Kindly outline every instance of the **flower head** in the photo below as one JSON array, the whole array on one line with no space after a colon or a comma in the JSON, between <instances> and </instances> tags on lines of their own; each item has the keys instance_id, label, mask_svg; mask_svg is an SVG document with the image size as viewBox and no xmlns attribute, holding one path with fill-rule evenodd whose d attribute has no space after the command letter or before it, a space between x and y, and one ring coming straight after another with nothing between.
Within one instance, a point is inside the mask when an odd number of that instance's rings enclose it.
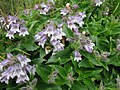
<instances>
[{"instance_id":1,"label":"flower head","mask_svg":"<svg viewBox=\"0 0 120 90\"><path fill-rule=\"evenodd\" d=\"M28 30L26 27L21 27L19 31L19 36L22 36L29 35Z\"/></svg>"},{"instance_id":2,"label":"flower head","mask_svg":"<svg viewBox=\"0 0 120 90\"><path fill-rule=\"evenodd\" d=\"M80 51L75 51L74 54L74 61L80 62L78 61L82 60L81 56L83 56L78 52Z\"/></svg>"},{"instance_id":3,"label":"flower head","mask_svg":"<svg viewBox=\"0 0 120 90\"><path fill-rule=\"evenodd\" d=\"M7 32L6 37L10 37L8 38L10 39L14 38L14 33L15 35L14 31L8 31L8 34Z\"/></svg>"},{"instance_id":4,"label":"flower head","mask_svg":"<svg viewBox=\"0 0 120 90\"><path fill-rule=\"evenodd\" d=\"M1 68L0 77L0 82L5 82L7 85L9 82L9 80L14 78L17 77L16 83L18 83L25 82L29 80L29 78L27 74L29 73L27 73L28 71L31 75L31 72L34 76L35 72L35 67L28 64L28 63L32 61L29 59L24 55L18 54L17 56L13 56L10 52L8 55L7 53L7 58L1 62L0 63L0 68L1 66L0 70Z\"/></svg>"},{"instance_id":5,"label":"flower head","mask_svg":"<svg viewBox=\"0 0 120 90\"><path fill-rule=\"evenodd\" d=\"M61 9L63 10L59 10L62 12L59 13L63 15L63 16L67 15L69 11L65 8Z\"/></svg>"},{"instance_id":6,"label":"flower head","mask_svg":"<svg viewBox=\"0 0 120 90\"><path fill-rule=\"evenodd\" d=\"M99 6L105 1L102 0L94 0L95 6Z\"/></svg>"}]
</instances>

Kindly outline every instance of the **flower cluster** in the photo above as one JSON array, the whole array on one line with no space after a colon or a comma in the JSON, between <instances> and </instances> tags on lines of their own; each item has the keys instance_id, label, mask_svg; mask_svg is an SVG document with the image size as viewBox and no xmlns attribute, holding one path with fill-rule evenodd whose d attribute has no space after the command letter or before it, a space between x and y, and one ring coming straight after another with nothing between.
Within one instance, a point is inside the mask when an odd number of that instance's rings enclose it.
<instances>
[{"instance_id":1,"label":"flower cluster","mask_svg":"<svg viewBox=\"0 0 120 90\"><path fill-rule=\"evenodd\" d=\"M8 57L4 60L0 62L0 75L1 73L0 78L0 82L6 82L4 83L8 84L10 79L12 78L12 79L16 77L17 77L16 83L20 83L24 82L29 81L29 78L27 74L29 71L29 73L34 75L36 70L35 71L35 66L32 66L27 63L31 62L30 58L29 60L25 55L18 54L17 56L14 56L10 53L8 53L7 56Z\"/></svg>"},{"instance_id":2,"label":"flower cluster","mask_svg":"<svg viewBox=\"0 0 120 90\"><path fill-rule=\"evenodd\" d=\"M39 10L40 12L40 14L46 14L44 15L48 14L49 11L54 8L55 2L53 0L49 0L45 3L43 2L39 5L40 4L36 4L34 8L35 10Z\"/></svg>"},{"instance_id":3,"label":"flower cluster","mask_svg":"<svg viewBox=\"0 0 120 90\"><path fill-rule=\"evenodd\" d=\"M71 42L71 41L73 42L77 42L78 44L79 49L85 50L90 53L92 53L93 49L93 48L95 45L96 44L92 43L92 41L87 37L79 32L79 29L83 27L84 23L84 21L83 21L85 17L86 17L85 12L77 12L78 7L79 9L78 5L75 4L75 5L70 6L69 2L68 4L67 2L65 9L64 7L61 11L60 9L60 14L62 14L63 22L64 20L67 25L67 27L71 29L76 36L77 34L77 37L75 38L67 38L67 40ZM81 56L83 56L77 51L78 50L74 51L74 61L80 62L78 61L82 60Z\"/></svg>"},{"instance_id":4,"label":"flower cluster","mask_svg":"<svg viewBox=\"0 0 120 90\"><path fill-rule=\"evenodd\" d=\"M78 8L78 5L73 5L71 8L69 4L70 3L67 3L65 9L64 7L61 11L60 9L60 12L62 15L64 21L66 21L68 27L69 29L70 27L71 31L72 29L75 35L79 35L79 27L82 27L84 23L83 19L86 17L85 12L73 12L75 11L73 10ZM66 20L64 20L65 18ZM74 15L74 13L75 13L75 14Z\"/></svg>"},{"instance_id":5,"label":"flower cluster","mask_svg":"<svg viewBox=\"0 0 120 90\"><path fill-rule=\"evenodd\" d=\"M79 37L73 38L67 38L67 41L74 43L76 43L78 45L77 48L83 50L88 51L86 52L92 53L93 52L93 48L95 45L92 41L91 39L90 41L90 38L80 33ZM80 62L78 61L82 60L81 56L83 56L76 50L74 53L74 61Z\"/></svg>"},{"instance_id":6,"label":"flower cluster","mask_svg":"<svg viewBox=\"0 0 120 90\"><path fill-rule=\"evenodd\" d=\"M39 43L37 44L42 46L43 49L45 44L45 43L48 39L49 37L50 39L51 46L52 44L54 47L53 52L56 52L64 49L64 44L62 43L61 42L62 37L66 35L62 30L62 25L64 24L60 24L56 25L54 21L49 21L49 24L46 25L45 29L40 32L39 33L35 35L35 41Z\"/></svg>"},{"instance_id":7,"label":"flower cluster","mask_svg":"<svg viewBox=\"0 0 120 90\"><path fill-rule=\"evenodd\" d=\"M10 39L14 38L14 34L19 33L19 36L24 36L29 34L28 31L28 30L23 24L25 23L24 20L20 20L15 16L10 16L10 15L6 17L1 17L0 19L0 23L1 23L4 28L5 26L5 28L7 31L6 37L8 37Z\"/></svg>"}]
</instances>

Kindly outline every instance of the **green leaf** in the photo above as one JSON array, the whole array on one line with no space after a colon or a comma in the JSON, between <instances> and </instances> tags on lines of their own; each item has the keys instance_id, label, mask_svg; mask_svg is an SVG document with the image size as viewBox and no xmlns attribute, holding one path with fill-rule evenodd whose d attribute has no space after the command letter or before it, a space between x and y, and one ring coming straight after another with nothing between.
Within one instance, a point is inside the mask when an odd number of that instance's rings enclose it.
<instances>
[{"instance_id":1,"label":"green leaf","mask_svg":"<svg viewBox=\"0 0 120 90\"><path fill-rule=\"evenodd\" d=\"M111 35L113 35L120 34L120 28L112 28L111 31L112 29Z\"/></svg>"},{"instance_id":2,"label":"green leaf","mask_svg":"<svg viewBox=\"0 0 120 90\"><path fill-rule=\"evenodd\" d=\"M33 43L27 43L23 46L29 51L33 51L37 49L38 48L40 47L38 46Z\"/></svg>"},{"instance_id":3,"label":"green leaf","mask_svg":"<svg viewBox=\"0 0 120 90\"><path fill-rule=\"evenodd\" d=\"M86 86L87 86L89 90L96 90L95 85L91 79L84 79L83 82L85 85Z\"/></svg>"},{"instance_id":4,"label":"green leaf","mask_svg":"<svg viewBox=\"0 0 120 90\"><path fill-rule=\"evenodd\" d=\"M14 51L15 49L15 47L11 45L12 46L7 47L5 51L8 53Z\"/></svg>"},{"instance_id":5,"label":"green leaf","mask_svg":"<svg viewBox=\"0 0 120 90\"><path fill-rule=\"evenodd\" d=\"M80 62L79 62L78 66L81 67L86 67L84 68L93 67L95 66L90 62L88 61L90 60L84 59Z\"/></svg>"},{"instance_id":6,"label":"green leaf","mask_svg":"<svg viewBox=\"0 0 120 90\"><path fill-rule=\"evenodd\" d=\"M108 72L109 70L107 63L108 62L101 62L101 66L103 66Z\"/></svg>"},{"instance_id":7,"label":"green leaf","mask_svg":"<svg viewBox=\"0 0 120 90\"><path fill-rule=\"evenodd\" d=\"M85 51L80 51L81 54L85 57L92 63L97 66L100 66L100 64L96 58L92 53L89 53Z\"/></svg>"},{"instance_id":8,"label":"green leaf","mask_svg":"<svg viewBox=\"0 0 120 90\"><path fill-rule=\"evenodd\" d=\"M73 90L89 90L80 82L74 82L71 88Z\"/></svg>"},{"instance_id":9,"label":"green leaf","mask_svg":"<svg viewBox=\"0 0 120 90\"><path fill-rule=\"evenodd\" d=\"M60 86L58 85L51 84L47 84L44 82L38 81L37 85L36 86L37 90L62 90Z\"/></svg>"},{"instance_id":10,"label":"green leaf","mask_svg":"<svg viewBox=\"0 0 120 90\"><path fill-rule=\"evenodd\" d=\"M50 73L50 71L44 68L37 65L36 66L36 71L39 76L47 83L49 79L48 76Z\"/></svg>"},{"instance_id":11,"label":"green leaf","mask_svg":"<svg viewBox=\"0 0 120 90\"><path fill-rule=\"evenodd\" d=\"M40 47L38 46L34 43L34 38L32 36L28 36L24 41L24 43L22 44L24 48L25 48L29 51L33 51L37 49L38 48Z\"/></svg>"},{"instance_id":12,"label":"green leaf","mask_svg":"<svg viewBox=\"0 0 120 90\"><path fill-rule=\"evenodd\" d=\"M72 53L72 49L68 47L69 48L66 48L62 51L60 51L54 55L49 58L47 63L56 62L59 60L62 61L60 60L64 59L62 60L66 60L70 58L70 54ZM60 58L60 59L59 59L59 58Z\"/></svg>"},{"instance_id":13,"label":"green leaf","mask_svg":"<svg viewBox=\"0 0 120 90\"><path fill-rule=\"evenodd\" d=\"M63 27L63 31L66 35L67 39L68 38L74 37L74 35L72 31L73 30L71 30L68 28L66 28L68 27L64 25Z\"/></svg>"},{"instance_id":14,"label":"green leaf","mask_svg":"<svg viewBox=\"0 0 120 90\"><path fill-rule=\"evenodd\" d=\"M58 71L58 72L60 75L60 76L64 78L67 77L67 74L65 70L62 66L54 65L48 65L51 67Z\"/></svg>"},{"instance_id":15,"label":"green leaf","mask_svg":"<svg viewBox=\"0 0 120 90\"><path fill-rule=\"evenodd\" d=\"M101 74L99 73L103 71L104 70L100 68L98 69L83 69L82 73L80 74L85 78L92 77L96 77L96 76Z\"/></svg>"},{"instance_id":16,"label":"green leaf","mask_svg":"<svg viewBox=\"0 0 120 90\"><path fill-rule=\"evenodd\" d=\"M112 55L109 59L108 64L110 65L111 64L115 66L120 66L120 57L117 55L116 54Z\"/></svg>"},{"instance_id":17,"label":"green leaf","mask_svg":"<svg viewBox=\"0 0 120 90\"><path fill-rule=\"evenodd\" d=\"M5 44L0 43L0 52L3 52L5 48L4 45Z\"/></svg>"}]
</instances>

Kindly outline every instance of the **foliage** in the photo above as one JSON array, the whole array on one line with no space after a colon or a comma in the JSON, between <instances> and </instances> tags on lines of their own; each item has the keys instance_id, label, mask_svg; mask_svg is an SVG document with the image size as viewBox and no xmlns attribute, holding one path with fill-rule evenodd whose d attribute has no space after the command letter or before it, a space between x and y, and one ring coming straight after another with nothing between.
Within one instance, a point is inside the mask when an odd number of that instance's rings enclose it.
<instances>
[{"instance_id":1,"label":"foliage","mask_svg":"<svg viewBox=\"0 0 120 90\"><path fill-rule=\"evenodd\" d=\"M4 89L9 90L42 90L119 90L120 86L120 52L120 11L119 13L120 7L120 0L99 0L103 3L97 5L95 0L53 0L44 1L45 3L41 5L42 1L33 0L36 1L30 4L30 0L25 0L27 1L22 0L21 5L24 3L26 4L22 6L23 8L22 10L21 7L16 8L20 1L21 0L16 1L8 0L10 3L10 1L15 5L10 5L11 6L15 6L10 9L10 12L5 12L6 8L0 4L1 9L3 13L14 15L16 16L16 12L18 13L17 16L20 19L15 22L11 22L14 23L19 22L24 19L24 26L28 28L28 34L24 35L19 35L19 30L14 36L14 38L10 38L6 37L6 36L12 27L12 23L11 25L8 18L7 18L10 26L7 28L8 23L2 22L6 19L1 19L0 28L0 60L1 62L5 60L8 53L12 53L14 55L23 54L31 60L30 65L35 65L36 71L35 75L31 74L28 74L29 78L31 79L24 83L15 84L16 78L10 78L8 85L2 82L0 84L0 90ZM4 5L9 5L7 1ZM7 68L8 67L12 64L8 64ZM2 64L0 62L0 69ZM1 76L0 77L0 81L2 81ZM53 31L47 31L51 29ZM4 1L2 0L0 3ZM63 10L66 9L66 11Z\"/></svg>"}]
</instances>

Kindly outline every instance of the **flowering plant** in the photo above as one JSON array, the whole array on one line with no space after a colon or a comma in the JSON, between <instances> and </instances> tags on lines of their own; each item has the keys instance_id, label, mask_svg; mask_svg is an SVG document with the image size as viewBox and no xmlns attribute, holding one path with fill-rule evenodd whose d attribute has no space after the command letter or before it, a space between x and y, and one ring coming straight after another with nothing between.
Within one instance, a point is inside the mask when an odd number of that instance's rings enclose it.
<instances>
[{"instance_id":1,"label":"flowering plant","mask_svg":"<svg viewBox=\"0 0 120 90\"><path fill-rule=\"evenodd\" d=\"M65 0L47 0L47 1L35 4L36 5L21 12L18 16L14 15L2 16L0 18L0 83L0 88L3 89L14 90L18 89L23 90L106 90L110 89L111 90L115 89L116 90L120 88L120 79L119 75L120 75L119 71L120 61L119 63L120 57L120 25L119 18L120 18L118 10L120 10L119 1L113 0L113 2L110 0Z\"/></svg>"}]
</instances>

